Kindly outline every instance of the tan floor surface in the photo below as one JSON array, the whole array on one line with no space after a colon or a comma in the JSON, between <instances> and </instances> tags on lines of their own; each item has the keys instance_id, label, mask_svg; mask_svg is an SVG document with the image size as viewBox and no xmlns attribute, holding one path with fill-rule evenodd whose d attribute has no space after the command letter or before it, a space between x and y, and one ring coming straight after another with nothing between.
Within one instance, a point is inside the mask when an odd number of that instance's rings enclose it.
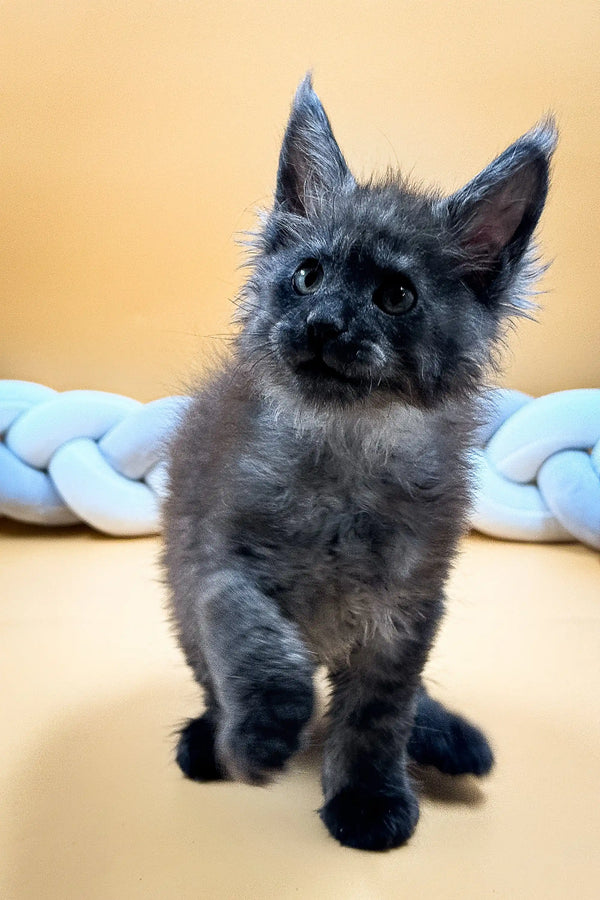
<instances>
[{"instance_id":1,"label":"tan floor surface","mask_svg":"<svg viewBox=\"0 0 600 900\"><path fill-rule=\"evenodd\" d=\"M450 611L428 671L438 695L475 718L489 731L499 760L494 774L484 782L420 774L423 794L421 822L408 847L378 855L340 848L327 834L315 813L320 801L317 750L309 751L271 788L253 788L236 784L197 785L181 778L172 759L172 729L180 719L199 710L197 693L166 626L156 562L157 539L112 540L81 530L48 533L5 522L0 533L0 682L2 686L0 859L2 900L177 898L318 898L324 900L387 898L544 898L599 898L600 894L600 556L581 546L528 546L469 538L452 580Z\"/></svg>"}]
</instances>

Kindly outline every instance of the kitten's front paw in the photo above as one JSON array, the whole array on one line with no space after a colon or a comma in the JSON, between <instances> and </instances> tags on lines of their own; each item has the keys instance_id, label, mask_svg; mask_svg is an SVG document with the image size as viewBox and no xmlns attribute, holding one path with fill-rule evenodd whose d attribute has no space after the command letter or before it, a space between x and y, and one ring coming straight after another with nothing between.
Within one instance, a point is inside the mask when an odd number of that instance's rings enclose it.
<instances>
[{"instance_id":1,"label":"kitten's front paw","mask_svg":"<svg viewBox=\"0 0 600 900\"><path fill-rule=\"evenodd\" d=\"M234 777L252 784L261 784L267 781L272 773L283 769L289 758L299 749L303 730L311 717L313 708L312 681L309 688L307 684L289 684L276 687L272 686L251 698L246 708L230 723L225 722L218 739L219 754L230 774Z\"/></svg>"},{"instance_id":2,"label":"kitten's front paw","mask_svg":"<svg viewBox=\"0 0 600 900\"><path fill-rule=\"evenodd\" d=\"M344 789L330 799L320 811L320 816L330 832L341 844L353 848L377 851L387 850L405 844L414 832L419 816L419 809L417 799L410 789L406 788L395 793L372 793L350 787Z\"/></svg>"}]
</instances>

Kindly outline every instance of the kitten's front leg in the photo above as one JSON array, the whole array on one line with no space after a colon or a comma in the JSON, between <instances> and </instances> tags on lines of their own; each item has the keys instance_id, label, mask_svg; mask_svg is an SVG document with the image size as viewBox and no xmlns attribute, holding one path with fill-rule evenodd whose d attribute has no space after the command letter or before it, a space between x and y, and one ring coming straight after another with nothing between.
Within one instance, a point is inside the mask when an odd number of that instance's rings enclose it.
<instances>
[{"instance_id":1,"label":"kitten's front leg","mask_svg":"<svg viewBox=\"0 0 600 900\"><path fill-rule=\"evenodd\" d=\"M232 777L254 783L263 783L271 771L281 769L300 745L302 732L313 711L313 662L294 625L283 617L274 601L259 590L251 581L237 571L227 570L214 575L203 586L199 606L202 646L218 706L215 741L217 758Z\"/></svg>"},{"instance_id":2,"label":"kitten's front leg","mask_svg":"<svg viewBox=\"0 0 600 900\"><path fill-rule=\"evenodd\" d=\"M407 745L413 723L420 673L427 655L430 641L411 639L398 635L394 643L382 640L356 650L346 666L330 674L333 691L330 708L330 729L326 743L322 778L325 802L320 814L331 834L346 846L370 850L384 850L404 844L414 832L419 816L418 802L406 773Z\"/></svg>"}]
</instances>

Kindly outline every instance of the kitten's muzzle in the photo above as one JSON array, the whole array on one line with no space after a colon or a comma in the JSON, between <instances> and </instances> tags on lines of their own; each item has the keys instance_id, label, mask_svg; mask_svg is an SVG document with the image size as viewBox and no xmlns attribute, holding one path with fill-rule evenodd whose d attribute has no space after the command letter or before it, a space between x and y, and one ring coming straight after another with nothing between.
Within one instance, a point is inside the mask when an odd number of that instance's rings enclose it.
<instances>
[{"instance_id":1,"label":"kitten's muzzle","mask_svg":"<svg viewBox=\"0 0 600 900\"><path fill-rule=\"evenodd\" d=\"M299 323L289 323L280 330L280 335L283 339L283 350L288 363L294 367L312 369L316 370L325 363L324 368L329 366L342 374L339 366L335 362L333 358L331 363L324 358L334 356L331 351L345 331L345 325L340 316L326 313L322 310L312 310L308 315L305 322Z\"/></svg>"},{"instance_id":2,"label":"kitten's muzzle","mask_svg":"<svg viewBox=\"0 0 600 900\"><path fill-rule=\"evenodd\" d=\"M372 378L382 366L385 360L383 353L374 343L363 338L357 341L340 316L321 310L312 310L307 317L303 328L289 328L284 338L285 348L284 354L289 365L298 372L314 377L320 377L353 383L365 378Z\"/></svg>"},{"instance_id":3,"label":"kitten's muzzle","mask_svg":"<svg viewBox=\"0 0 600 900\"><path fill-rule=\"evenodd\" d=\"M324 353L329 344L335 341L345 330L345 325L340 316L323 314L313 310L308 316L306 322L306 352L310 355L310 359L318 360L323 359Z\"/></svg>"}]
</instances>

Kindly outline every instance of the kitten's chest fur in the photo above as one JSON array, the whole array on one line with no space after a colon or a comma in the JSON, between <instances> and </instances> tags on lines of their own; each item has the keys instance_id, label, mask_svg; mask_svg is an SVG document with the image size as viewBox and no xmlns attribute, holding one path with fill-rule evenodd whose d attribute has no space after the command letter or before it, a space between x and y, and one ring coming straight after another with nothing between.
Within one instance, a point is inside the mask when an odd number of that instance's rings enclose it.
<instances>
[{"instance_id":1,"label":"kitten's chest fur","mask_svg":"<svg viewBox=\"0 0 600 900\"><path fill-rule=\"evenodd\" d=\"M459 536L463 530L468 500L463 461L469 430L469 412L459 408L425 412L399 405L368 414L313 420L290 408L276 408L252 395L241 378L226 374L204 389L179 430L170 470L170 491L165 510L166 560L175 579L183 579L174 599L194 591L185 574L192 559L195 582L232 566L276 600L286 617L294 620L321 661L334 662L374 631L410 629L427 617L428 604L438 603Z\"/></svg>"},{"instance_id":2,"label":"kitten's chest fur","mask_svg":"<svg viewBox=\"0 0 600 900\"><path fill-rule=\"evenodd\" d=\"M301 429L275 419L239 458L237 473L236 512L231 524L231 536L236 552L288 615L294 618L323 662L348 652L357 641L365 640L373 631L409 629L422 604L437 598L438 582L443 579L462 525L465 497L460 465L448 457L459 455L460 435L445 435L422 415L404 410L389 411L370 422L333 422L324 427Z\"/></svg>"}]
</instances>

